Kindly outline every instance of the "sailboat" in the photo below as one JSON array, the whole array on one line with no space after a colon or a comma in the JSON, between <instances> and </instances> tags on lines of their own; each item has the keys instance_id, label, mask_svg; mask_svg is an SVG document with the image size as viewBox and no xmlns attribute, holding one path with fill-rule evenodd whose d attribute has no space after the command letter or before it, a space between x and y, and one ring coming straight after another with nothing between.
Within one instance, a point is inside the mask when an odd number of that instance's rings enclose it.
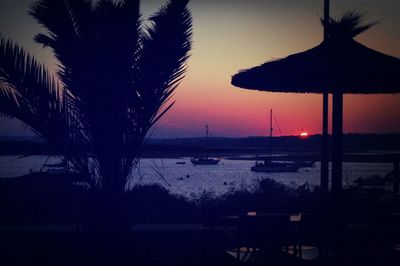
<instances>
[{"instance_id":1,"label":"sailboat","mask_svg":"<svg viewBox=\"0 0 400 266\"><path fill-rule=\"evenodd\" d=\"M254 166L251 167L251 171L258 172L297 172L300 167L297 165L293 163L284 162L272 161L272 134L273 130L272 123L272 109L270 109L270 131L269 154L269 158L265 158L263 162L256 162Z\"/></svg>"},{"instance_id":2,"label":"sailboat","mask_svg":"<svg viewBox=\"0 0 400 266\"><path fill-rule=\"evenodd\" d=\"M194 158L191 159L191 163L195 165L217 165L220 161L220 159L213 158L209 158L208 156L204 157L200 157ZM209 134L208 125L206 125L206 146L208 146L208 142Z\"/></svg>"}]
</instances>

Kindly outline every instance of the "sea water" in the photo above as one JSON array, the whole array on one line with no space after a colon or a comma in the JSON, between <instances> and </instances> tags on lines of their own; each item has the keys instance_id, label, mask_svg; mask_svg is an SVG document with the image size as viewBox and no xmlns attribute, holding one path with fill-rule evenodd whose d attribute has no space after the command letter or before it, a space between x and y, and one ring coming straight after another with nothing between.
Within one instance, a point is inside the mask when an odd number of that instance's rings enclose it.
<instances>
[{"instance_id":1,"label":"sea water","mask_svg":"<svg viewBox=\"0 0 400 266\"><path fill-rule=\"evenodd\" d=\"M320 184L320 163L316 162L314 167L304 168L300 168L298 172L292 173L263 173L249 171L254 162L247 160L230 160L222 159L218 165L194 165L190 162L190 158L167 159L153 158L141 159L137 167L135 167L131 173L128 186L132 188L136 185L153 184L158 184L166 188L172 193L189 197L194 198L199 196L205 192L218 196L228 193L235 190L251 190L255 189L258 181L263 179L268 178L292 187L296 187L306 184L312 187ZM38 171L47 171L46 167L43 167L46 162L50 164L59 163L62 158L35 155L26 157L16 156L0 156L0 178L11 177L16 177ZM343 183L344 187L351 185L358 177L368 177L372 175L377 175L384 176L392 170L393 166L391 163L349 163L345 162L343 165ZM185 162L185 164L176 164L176 162Z\"/></svg>"}]
</instances>

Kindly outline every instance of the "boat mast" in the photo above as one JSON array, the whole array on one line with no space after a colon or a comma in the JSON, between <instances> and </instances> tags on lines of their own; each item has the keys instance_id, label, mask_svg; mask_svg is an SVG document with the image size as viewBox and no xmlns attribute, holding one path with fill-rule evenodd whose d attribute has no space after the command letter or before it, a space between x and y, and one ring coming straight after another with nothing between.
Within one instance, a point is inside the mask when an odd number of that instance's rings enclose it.
<instances>
[{"instance_id":1,"label":"boat mast","mask_svg":"<svg viewBox=\"0 0 400 266\"><path fill-rule=\"evenodd\" d=\"M205 128L206 126L206 147L208 147L208 141L209 135L208 124L206 124ZM207 159L208 157L208 152L207 154Z\"/></svg>"},{"instance_id":2,"label":"boat mast","mask_svg":"<svg viewBox=\"0 0 400 266\"><path fill-rule=\"evenodd\" d=\"M273 130L272 123L272 109L270 109L270 134L269 149L269 156L271 158L269 158L271 162L272 156L272 134Z\"/></svg>"}]
</instances>

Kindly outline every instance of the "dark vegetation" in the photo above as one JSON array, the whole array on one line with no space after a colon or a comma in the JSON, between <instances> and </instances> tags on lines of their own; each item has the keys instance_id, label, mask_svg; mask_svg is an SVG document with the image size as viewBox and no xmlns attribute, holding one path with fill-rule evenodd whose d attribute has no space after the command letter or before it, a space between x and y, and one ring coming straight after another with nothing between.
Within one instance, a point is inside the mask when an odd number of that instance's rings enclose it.
<instances>
[{"instance_id":1,"label":"dark vegetation","mask_svg":"<svg viewBox=\"0 0 400 266\"><path fill-rule=\"evenodd\" d=\"M246 214L248 211L282 213L318 213L320 206L319 188L312 189L306 184L297 188L291 188L270 179L266 179L259 182L254 191L243 190L233 191L217 198L213 194L205 192L199 198L189 199L181 196L170 194L167 189L158 185L137 186L132 190L127 192L124 198L124 210L126 218L131 224L156 223L183 223L218 224L223 216ZM1 224L55 223L90 224L96 221L102 213L98 208L96 191L91 190L81 184L72 183L74 176L56 176L43 173L32 173L34 174L0 181L0 208L2 212ZM344 212L349 220L360 221L400 211L400 205L399 198L395 194L378 190L365 190L355 186L344 191Z\"/></svg>"},{"instance_id":2,"label":"dark vegetation","mask_svg":"<svg viewBox=\"0 0 400 266\"><path fill-rule=\"evenodd\" d=\"M0 208L1 212L0 229L0 249L3 253L0 260L5 265L28 265L32 266L59 265L189 265L237 265L237 261L226 253L226 249L237 247L238 236L243 233L239 222L226 217L231 216L243 215L250 211L261 213L296 213L311 214L311 219L301 227L306 243L319 245L323 239L329 238L330 244L336 243L335 237L339 239L342 255L315 262L315 265L353 265L361 262L365 266L379 265L380 259L384 259L387 265L395 265L399 258L396 254L387 253L398 238L399 231L391 218L393 213L400 213L400 195L376 189L366 189L354 187L343 191L343 203L342 217L345 223L361 225L361 230L357 229L343 234L322 228L320 218L321 210L320 193L318 188L312 189L306 184L297 188L291 188L269 179L261 180L250 192L245 188L216 197L211 193L204 193L198 198L190 199L170 194L165 188L158 185L137 186L126 193L123 202L124 219L130 227L139 226L139 229L130 230L125 227L121 231L98 226L98 221L104 214L98 202L101 195L81 184L79 176L67 175L52 175L45 173L34 173L26 176L0 180ZM280 230L266 225L259 228L253 228L253 232L262 239L270 239L273 235L279 241L291 241L289 235L285 235L284 224L280 224ZM261 257L260 263L268 261L277 265L303 265L300 261L279 252L279 256L269 254L266 258ZM360 185L370 185L377 183L377 177L367 181L359 181ZM152 229L140 229L150 225L156 226Z\"/></svg>"},{"instance_id":3,"label":"dark vegetation","mask_svg":"<svg viewBox=\"0 0 400 266\"><path fill-rule=\"evenodd\" d=\"M218 198L209 193L205 193L200 197L192 200L171 194L164 188L157 185L138 186L125 194L124 201L124 213L131 226L145 224L145 226L169 224L176 229L123 231L114 230L110 231L103 227L96 230L97 219L104 213L98 209L96 192L81 185L73 184L74 176L56 176L43 173L35 173L31 175L0 181L0 208L1 212L0 231L2 239L0 246L4 253L0 260L5 265L150 265L237 265L237 262L224 250L237 246L238 231L224 230L225 226L238 226L225 220L224 216L240 215L250 211L276 213L293 213L314 214L320 211L320 197L318 188L310 189L306 184L296 189L288 187L269 179L261 180L253 191L234 191ZM377 255L377 247L383 250L392 250L387 245L396 239L395 231L386 226L387 218L395 212L400 212L400 199L398 195L377 190L367 190L354 187L343 191L343 213L347 223L353 223L365 225L362 230L338 236L343 244L342 250L350 252L339 260L317 261L318 265L353 265L361 262L365 265L375 265L383 259L386 265L396 265L397 257ZM302 227L309 241L321 241L321 224L315 216L311 227ZM280 265L304 265L299 261L285 256L279 257L269 254L266 261ZM264 239L271 239L272 234L281 238L284 231L271 231L266 227L269 236L261 228L254 231ZM202 224L201 228L189 229L179 224ZM324 233L324 237L330 237L329 230ZM17 229L25 225L28 229ZM33 232L28 230L37 226ZM51 229L58 225L58 229ZM355 255L355 249L359 254Z\"/></svg>"}]
</instances>

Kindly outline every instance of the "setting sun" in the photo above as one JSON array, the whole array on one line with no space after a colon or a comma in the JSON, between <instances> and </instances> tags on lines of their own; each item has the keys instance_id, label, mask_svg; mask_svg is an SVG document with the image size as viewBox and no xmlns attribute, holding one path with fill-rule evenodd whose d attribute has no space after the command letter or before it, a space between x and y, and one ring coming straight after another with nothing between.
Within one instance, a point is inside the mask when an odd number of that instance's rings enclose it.
<instances>
[{"instance_id":1,"label":"setting sun","mask_svg":"<svg viewBox=\"0 0 400 266\"><path fill-rule=\"evenodd\" d=\"M310 135L306 132L304 131L300 133L300 137L305 138L309 136Z\"/></svg>"}]
</instances>

